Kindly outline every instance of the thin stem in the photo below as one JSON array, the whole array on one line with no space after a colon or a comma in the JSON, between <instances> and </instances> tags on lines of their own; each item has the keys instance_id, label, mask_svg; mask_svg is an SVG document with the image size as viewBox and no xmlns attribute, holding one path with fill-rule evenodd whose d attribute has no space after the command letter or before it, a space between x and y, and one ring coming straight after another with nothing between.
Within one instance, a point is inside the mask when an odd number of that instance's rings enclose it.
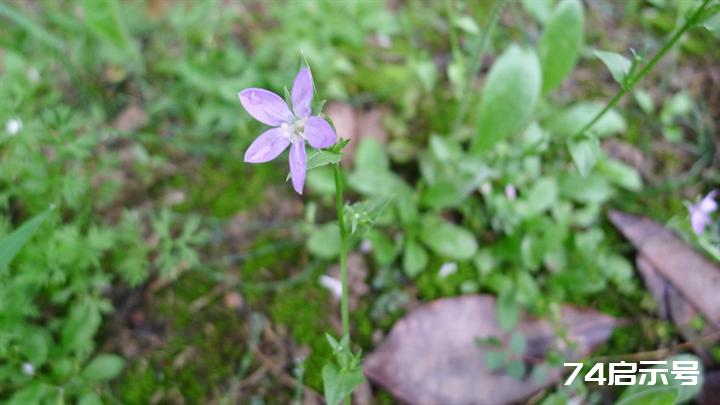
<instances>
[{"instance_id":1,"label":"thin stem","mask_svg":"<svg viewBox=\"0 0 720 405\"><path fill-rule=\"evenodd\" d=\"M683 26L674 33L670 40L666 42L659 52L636 74L629 78L626 83L605 106L602 110L598 113L573 136L573 138L579 138L596 123L611 109L615 106L624 95L633 89L636 84L648 73L652 70L655 66L675 44L688 29L695 24L696 20L700 15L710 1L711 0L704 0L701 6L695 11L691 17L687 19Z\"/></svg>"},{"instance_id":2,"label":"thin stem","mask_svg":"<svg viewBox=\"0 0 720 405\"><path fill-rule=\"evenodd\" d=\"M482 57L487 42L491 32L495 25L506 0L496 0L490 12L489 20L482 32L476 48L474 50L471 57L472 65L469 70L468 81L468 86L463 95L451 133L455 134L464 120L472 93L472 82L477 75L482 65Z\"/></svg>"},{"instance_id":3,"label":"thin stem","mask_svg":"<svg viewBox=\"0 0 720 405\"><path fill-rule=\"evenodd\" d=\"M340 237L340 256L341 278L342 293L341 300L341 312L343 335L350 338L349 317L348 297L347 274L347 232L345 224L345 220L343 194L343 185L339 163L334 164L334 171L336 194L336 205L338 222Z\"/></svg>"}]
</instances>

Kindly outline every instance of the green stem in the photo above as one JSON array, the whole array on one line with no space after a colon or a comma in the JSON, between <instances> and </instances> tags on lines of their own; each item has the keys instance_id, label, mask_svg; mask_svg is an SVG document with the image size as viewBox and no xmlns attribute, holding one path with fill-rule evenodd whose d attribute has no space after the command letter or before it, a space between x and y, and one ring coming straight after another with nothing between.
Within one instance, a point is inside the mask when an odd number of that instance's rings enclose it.
<instances>
[{"instance_id":1,"label":"green stem","mask_svg":"<svg viewBox=\"0 0 720 405\"><path fill-rule=\"evenodd\" d=\"M336 206L340 238L340 257L341 279L342 290L341 305L341 312L343 335L350 338L349 317L348 297L347 274L347 232L345 224L345 220L343 194L343 183L341 175L340 164L337 162L334 166L334 171L336 194Z\"/></svg>"},{"instance_id":2,"label":"green stem","mask_svg":"<svg viewBox=\"0 0 720 405\"><path fill-rule=\"evenodd\" d=\"M608 111L614 107L625 94L632 90L637 83L648 73L652 70L655 66L675 44L688 29L696 23L696 19L700 16L710 0L704 0L702 4L693 14L690 18L688 18L681 28L677 30L656 55L636 74L629 78L625 84L605 106L601 111L600 111L572 137L576 139L580 137L604 116Z\"/></svg>"},{"instance_id":3,"label":"green stem","mask_svg":"<svg viewBox=\"0 0 720 405\"><path fill-rule=\"evenodd\" d=\"M487 42L491 32L496 24L499 14L507 0L496 0L491 10L489 19L485 27L482 32L476 48L474 50L471 57L472 65L469 70L468 79L468 87L465 91L462 98L451 133L455 134L464 120L472 93L472 82L477 76L482 64L482 57Z\"/></svg>"}]
</instances>

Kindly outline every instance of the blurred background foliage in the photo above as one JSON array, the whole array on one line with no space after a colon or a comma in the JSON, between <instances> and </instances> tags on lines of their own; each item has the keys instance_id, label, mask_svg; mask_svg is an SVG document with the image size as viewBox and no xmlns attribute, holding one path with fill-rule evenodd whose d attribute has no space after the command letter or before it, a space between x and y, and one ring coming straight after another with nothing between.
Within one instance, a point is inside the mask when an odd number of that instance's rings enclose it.
<instances>
[{"instance_id":1,"label":"blurred background foliage","mask_svg":"<svg viewBox=\"0 0 720 405\"><path fill-rule=\"evenodd\" d=\"M295 196L285 182L286 164L244 165L244 149L263 129L240 108L236 92L247 87L265 87L282 94L305 57L312 69L318 91L341 136L352 138L347 167L352 202L370 197L370 206L353 205L350 212L372 213L372 230L356 233L350 269L353 339L369 352L397 318L419 301L474 292L497 294L499 322L512 329L521 308L548 317L565 301L638 321L617 331L601 353L650 350L678 339L672 324L654 317L652 300L634 273L629 247L604 220L609 206L649 215L679 232L690 243L708 250L717 245L717 225L702 242L691 234L684 204L718 184L717 120L720 115L718 31L692 30L640 87L594 127L592 142L578 146L568 139L619 89L595 50L652 56L696 1L583 1L578 46L563 51L576 57L567 67L548 68L547 48L554 39L542 39L557 2L537 1L508 2L485 42L482 36L494 6L491 1L206 1L16 0L0 4L0 123L7 123L0 135L0 234L6 234L56 204L39 230L0 278L0 399L19 404L63 401L84 403L232 402L281 403L322 392L319 371L330 352L323 333L338 326L337 302L317 280L323 274L337 275L332 263L337 254L330 173L320 168L309 173L307 196ZM492 66L503 75L502 61L527 58L534 46L542 66L542 93L526 112L486 106ZM375 390L375 402L392 402L387 393ZM506 135L488 144L490 133Z\"/></svg>"}]
</instances>

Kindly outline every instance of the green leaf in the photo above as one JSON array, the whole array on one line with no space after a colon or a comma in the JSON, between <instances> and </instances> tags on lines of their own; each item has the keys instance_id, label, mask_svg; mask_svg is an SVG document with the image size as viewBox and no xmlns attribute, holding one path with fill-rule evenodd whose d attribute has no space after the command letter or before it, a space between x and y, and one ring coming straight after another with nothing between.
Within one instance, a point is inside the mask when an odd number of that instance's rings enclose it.
<instances>
[{"instance_id":1,"label":"green leaf","mask_svg":"<svg viewBox=\"0 0 720 405\"><path fill-rule=\"evenodd\" d=\"M509 362L506 367L506 373L511 377L517 379L521 379L525 376L526 368L524 361L520 359L516 359Z\"/></svg>"},{"instance_id":2,"label":"green leaf","mask_svg":"<svg viewBox=\"0 0 720 405\"><path fill-rule=\"evenodd\" d=\"M603 109L604 105L599 103L591 102L582 102L563 110L550 115L544 123L544 127L557 135L569 137L575 134L597 114ZM604 114L601 119L592 126L587 132L587 134L600 137L609 136L626 131L626 123L620 114L616 110L612 109Z\"/></svg>"},{"instance_id":3,"label":"green leaf","mask_svg":"<svg viewBox=\"0 0 720 405\"><path fill-rule=\"evenodd\" d=\"M552 207L557 202L558 192L558 188L557 181L551 177L544 177L537 180L530 189L523 201L524 206L530 215L538 214Z\"/></svg>"},{"instance_id":4,"label":"green leaf","mask_svg":"<svg viewBox=\"0 0 720 405\"><path fill-rule=\"evenodd\" d=\"M624 188L630 191L637 191L641 190L643 185L641 176L639 174L636 169L620 161L612 159L604 159L599 162L598 167L598 172L603 175L606 179L620 187Z\"/></svg>"},{"instance_id":5,"label":"green leaf","mask_svg":"<svg viewBox=\"0 0 720 405\"><path fill-rule=\"evenodd\" d=\"M120 6L116 0L105 0L101 1L91 0L81 0L85 22L90 31L98 38L103 41L108 42L119 49L129 51L131 50L131 41L123 20Z\"/></svg>"},{"instance_id":6,"label":"green leaf","mask_svg":"<svg viewBox=\"0 0 720 405\"><path fill-rule=\"evenodd\" d=\"M380 169L388 169L390 165L389 159L386 152L381 144L375 139L371 137L365 137L360 141L355 154L354 165L357 170L366 169L376 171Z\"/></svg>"},{"instance_id":7,"label":"green leaf","mask_svg":"<svg viewBox=\"0 0 720 405\"><path fill-rule=\"evenodd\" d=\"M477 35L480 31L479 28L473 19L473 18L467 15L463 15L458 17L454 19L454 25L468 33Z\"/></svg>"},{"instance_id":8,"label":"green leaf","mask_svg":"<svg viewBox=\"0 0 720 405\"><path fill-rule=\"evenodd\" d=\"M55 207L51 207L45 211L26 222L13 232L3 238L0 242L0 275L4 272L9 264L25 244L39 228L41 224L45 221Z\"/></svg>"},{"instance_id":9,"label":"green leaf","mask_svg":"<svg viewBox=\"0 0 720 405\"><path fill-rule=\"evenodd\" d=\"M583 31L584 21L582 5L579 0L563 0L554 9L538 42L538 52L542 68L542 89L543 93L547 92L558 86L573 69L577 61L583 42Z\"/></svg>"},{"instance_id":10,"label":"green leaf","mask_svg":"<svg viewBox=\"0 0 720 405\"><path fill-rule=\"evenodd\" d=\"M635 100L643 111L647 114L652 114L655 108L653 99L651 95L646 91L641 89L637 89L634 93Z\"/></svg>"},{"instance_id":11,"label":"green leaf","mask_svg":"<svg viewBox=\"0 0 720 405\"><path fill-rule=\"evenodd\" d=\"M499 142L523 128L531 118L540 93L541 83L541 73L538 58L534 51L520 48L516 45L512 45L496 60L487 76L482 92L482 98L477 112L478 116L478 132L472 142L471 150L475 153L480 153L490 150Z\"/></svg>"},{"instance_id":12,"label":"green leaf","mask_svg":"<svg viewBox=\"0 0 720 405\"><path fill-rule=\"evenodd\" d=\"M119 375L122 371L125 365L125 360L120 356L112 354L100 354L90 361L82 371L81 375L86 378L93 381L106 381L111 380Z\"/></svg>"},{"instance_id":13,"label":"green leaf","mask_svg":"<svg viewBox=\"0 0 720 405\"><path fill-rule=\"evenodd\" d=\"M581 176L587 176L598 161L600 154L600 149L599 140L592 138L594 139L585 139L578 141L569 141L569 145L568 145L572 159L576 166Z\"/></svg>"},{"instance_id":14,"label":"green leaf","mask_svg":"<svg viewBox=\"0 0 720 405\"><path fill-rule=\"evenodd\" d=\"M93 344L93 338L101 322L101 317L97 307L89 298L75 303L71 309L68 317L63 326L61 337L63 348L68 351L76 351L85 350Z\"/></svg>"},{"instance_id":15,"label":"green leaf","mask_svg":"<svg viewBox=\"0 0 720 405\"><path fill-rule=\"evenodd\" d=\"M396 196L402 194L412 192L406 182L396 174L386 169L381 169L377 170L371 169L362 169L351 173L348 177L348 184L354 189L362 194L367 196L384 197Z\"/></svg>"},{"instance_id":16,"label":"green leaf","mask_svg":"<svg viewBox=\"0 0 720 405\"><path fill-rule=\"evenodd\" d=\"M366 237L372 242L372 254L376 262L381 265L387 265L393 262L397 253L396 247L393 242L380 232L376 230L371 230Z\"/></svg>"},{"instance_id":17,"label":"green leaf","mask_svg":"<svg viewBox=\"0 0 720 405\"><path fill-rule=\"evenodd\" d=\"M403 255L403 268L405 272L409 277L416 277L420 272L426 268L428 261L428 254L422 246L414 240L410 239L405 243Z\"/></svg>"},{"instance_id":18,"label":"green leaf","mask_svg":"<svg viewBox=\"0 0 720 405\"><path fill-rule=\"evenodd\" d=\"M424 189L419 200L423 206L434 209L441 209L455 207L464 201L464 195L461 189L454 183L447 181L441 181Z\"/></svg>"},{"instance_id":19,"label":"green leaf","mask_svg":"<svg viewBox=\"0 0 720 405\"><path fill-rule=\"evenodd\" d=\"M487 368L491 371L495 371L501 369L505 364L507 355L503 352L495 351L485 351L485 364Z\"/></svg>"},{"instance_id":20,"label":"green leaf","mask_svg":"<svg viewBox=\"0 0 720 405\"><path fill-rule=\"evenodd\" d=\"M332 259L338 256L340 252L340 246L339 229L336 223L328 223L314 229L311 233L307 243L308 250L313 254L324 259Z\"/></svg>"},{"instance_id":21,"label":"green leaf","mask_svg":"<svg viewBox=\"0 0 720 405\"><path fill-rule=\"evenodd\" d=\"M703 378L704 372L702 368L702 361L696 356L689 354L681 354L666 358L667 364L653 366L653 368L672 369L674 361L696 361L698 365L698 369L699 373L696 385L682 385L683 380L676 380L675 375L670 372L666 373L669 385L665 386L659 385L652 386L648 385L639 385L631 386L623 392L618 403L623 405L640 404L676 404L684 403L690 400L698 394L703 385Z\"/></svg>"},{"instance_id":22,"label":"green leaf","mask_svg":"<svg viewBox=\"0 0 720 405\"><path fill-rule=\"evenodd\" d=\"M496 313L498 324L503 330L510 330L516 326L520 316L520 308L516 300L512 291L512 284L506 284L506 287L501 290L497 300Z\"/></svg>"},{"instance_id":23,"label":"green leaf","mask_svg":"<svg viewBox=\"0 0 720 405\"><path fill-rule=\"evenodd\" d=\"M342 154L324 150L314 150L310 152L308 157L306 166L308 171L313 169L340 162L343 156ZM287 174L286 181L289 181L291 177L291 173Z\"/></svg>"},{"instance_id":24,"label":"green leaf","mask_svg":"<svg viewBox=\"0 0 720 405\"><path fill-rule=\"evenodd\" d=\"M526 340L525 336L522 331L516 330L511 335L509 344L509 348L512 354L517 356L521 356L525 354L526 348Z\"/></svg>"},{"instance_id":25,"label":"green leaf","mask_svg":"<svg viewBox=\"0 0 720 405\"><path fill-rule=\"evenodd\" d=\"M429 215L423 218L421 225L420 240L437 254L449 259L458 260L468 260L476 253L478 246L475 238L472 233L461 227L445 221L439 217Z\"/></svg>"},{"instance_id":26,"label":"green leaf","mask_svg":"<svg viewBox=\"0 0 720 405\"><path fill-rule=\"evenodd\" d=\"M0 2L0 15L5 17L9 20L13 22L38 41L55 50L62 50L63 46L63 42L55 36L51 34L40 25L36 23L25 15L6 4Z\"/></svg>"},{"instance_id":27,"label":"green leaf","mask_svg":"<svg viewBox=\"0 0 720 405\"><path fill-rule=\"evenodd\" d=\"M561 178L560 183L560 191L561 195L581 203L592 204L601 204L608 200L613 195L613 188L604 178L595 174L584 177L577 175L568 175Z\"/></svg>"},{"instance_id":28,"label":"green leaf","mask_svg":"<svg viewBox=\"0 0 720 405\"><path fill-rule=\"evenodd\" d=\"M322 373L325 399L328 405L336 405L351 394L364 380L363 371L359 368L351 370L339 370L335 365L330 364L323 366Z\"/></svg>"},{"instance_id":29,"label":"green leaf","mask_svg":"<svg viewBox=\"0 0 720 405\"><path fill-rule=\"evenodd\" d=\"M615 81L623 87L632 66L632 62L621 54L610 52L597 50L593 53L603 62L610 72Z\"/></svg>"},{"instance_id":30,"label":"green leaf","mask_svg":"<svg viewBox=\"0 0 720 405\"><path fill-rule=\"evenodd\" d=\"M81 396L78 401L78 405L102 405L103 403L99 395L94 392L88 392Z\"/></svg>"},{"instance_id":31,"label":"green leaf","mask_svg":"<svg viewBox=\"0 0 720 405\"><path fill-rule=\"evenodd\" d=\"M541 24L545 24L549 19L552 12L553 0L522 0L522 5L525 10L534 18Z\"/></svg>"}]
</instances>

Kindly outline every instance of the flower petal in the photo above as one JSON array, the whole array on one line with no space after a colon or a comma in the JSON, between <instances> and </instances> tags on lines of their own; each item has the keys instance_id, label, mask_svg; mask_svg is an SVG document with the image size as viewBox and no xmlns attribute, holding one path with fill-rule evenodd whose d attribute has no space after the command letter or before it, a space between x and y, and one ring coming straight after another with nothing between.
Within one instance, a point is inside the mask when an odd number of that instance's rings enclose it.
<instances>
[{"instance_id":1,"label":"flower petal","mask_svg":"<svg viewBox=\"0 0 720 405\"><path fill-rule=\"evenodd\" d=\"M702 235L704 232L706 226L711 222L710 218L708 214L699 210L693 210L691 207L690 214L691 226L696 235Z\"/></svg>"},{"instance_id":2,"label":"flower petal","mask_svg":"<svg viewBox=\"0 0 720 405\"><path fill-rule=\"evenodd\" d=\"M302 194L306 172L306 153L304 141L300 140L291 143L289 161L293 187L298 194Z\"/></svg>"},{"instance_id":3,"label":"flower petal","mask_svg":"<svg viewBox=\"0 0 720 405\"><path fill-rule=\"evenodd\" d=\"M250 88L244 90L239 93L239 98L241 103L248 113L257 120L268 125L277 126L283 123L292 121L293 116L284 100L276 94L267 90L256 88Z\"/></svg>"},{"instance_id":4,"label":"flower petal","mask_svg":"<svg viewBox=\"0 0 720 405\"><path fill-rule=\"evenodd\" d=\"M326 120L319 116L310 116L304 126L304 135L312 147L317 148L326 148L332 146L336 141L337 136L331 125Z\"/></svg>"},{"instance_id":5,"label":"flower petal","mask_svg":"<svg viewBox=\"0 0 720 405\"><path fill-rule=\"evenodd\" d=\"M285 136L280 128L272 128L261 134L250 146L247 150L244 157L244 161L250 163L261 163L269 161L277 157L290 143L289 139Z\"/></svg>"},{"instance_id":6,"label":"flower petal","mask_svg":"<svg viewBox=\"0 0 720 405\"><path fill-rule=\"evenodd\" d=\"M294 81L291 98L292 98L293 110L296 116L301 118L309 116L311 111L311 105L313 97L313 82L311 73L309 69L304 67L299 70Z\"/></svg>"},{"instance_id":7,"label":"flower petal","mask_svg":"<svg viewBox=\"0 0 720 405\"><path fill-rule=\"evenodd\" d=\"M717 203L714 199L717 191L712 191L703 198L699 204L699 209L706 213L710 213L716 211L718 207Z\"/></svg>"}]
</instances>

